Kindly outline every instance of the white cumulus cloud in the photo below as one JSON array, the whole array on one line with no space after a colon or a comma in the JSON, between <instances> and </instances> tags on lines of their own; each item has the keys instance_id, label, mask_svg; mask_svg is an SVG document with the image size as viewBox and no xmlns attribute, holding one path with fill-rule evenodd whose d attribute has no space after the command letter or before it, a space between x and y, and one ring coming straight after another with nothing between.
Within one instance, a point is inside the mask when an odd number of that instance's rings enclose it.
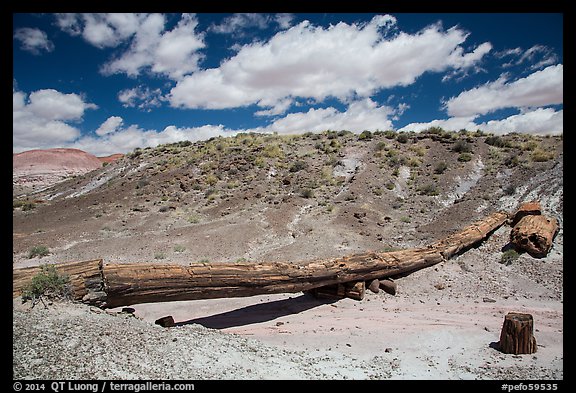
<instances>
[{"instance_id":1,"label":"white cumulus cloud","mask_svg":"<svg viewBox=\"0 0 576 393\"><path fill-rule=\"evenodd\" d=\"M99 128L95 131L96 134L100 136L112 133L116 131L122 125L123 121L122 117L116 116L112 116L107 119L107 120L103 122Z\"/></svg>"},{"instance_id":2,"label":"white cumulus cloud","mask_svg":"<svg viewBox=\"0 0 576 393\"><path fill-rule=\"evenodd\" d=\"M171 91L168 97L173 107L219 109L241 107L255 104L263 108L284 108L287 100L295 98L310 98L320 102L329 97L334 97L342 101L369 97L380 89L412 84L420 76L426 72L440 72L450 69L465 69L479 62L492 46L486 42L466 53L461 46L469 35L456 27L445 31L438 23L413 34L404 33L388 34L396 26L396 18L388 15L378 15L367 23L350 25L342 22L326 28L311 25L307 20L276 34L265 42L256 42L240 47L236 55L222 63L218 68L204 69L183 77Z\"/></svg>"},{"instance_id":3,"label":"white cumulus cloud","mask_svg":"<svg viewBox=\"0 0 576 393\"><path fill-rule=\"evenodd\" d=\"M132 77L138 76L144 69L153 73L165 75L176 80L198 69L198 63L204 56L198 51L205 47L203 33L196 33L198 22L196 16L191 14L183 14L177 25L171 31L165 31L165 16L160 14L150 14L143 20L133 38L130 47L118 57L102 65L101 71L106 75L118 73L124 73Z\"/></svg>"},{"instance_id":4,"label":"white cumulus cloud","mask_svg":"<svg viewBox=\"0 0 576 393\"><path fill-rule=\"evenodd\" d=\"M14 34L14 39L20 41L22 49L36 55L40 55L42 51L51 52L54 50L54 44L48 39L47 34L43 31L37 28L32 28L24 27L16 30Z\"/></svg>"},{"instance_id":5,"label":"white cumulus cloud","mask_svg":"<svg viewBox=\"0 0 576 393\"><path fill-rule=\"evenodd\" d=\"M458 95L447 100L444 105L449 115L457 117L485 114L504 108L525 108L559 104L563 104L563 64L558 64L533 73L524 78L509 82L506 76L501 77L497 80L463 92Z\"/></svg>"},{"instance_id":6,"label":"white cumulus cloud","mask_svg":"<svg viewBox=\"0 0 576 393\"><path fill-rule=\"evenodd\" d=\"M59 147L80 137L80 131L68 122L77 122L81 121L85 111L89 109L97 109L96 105L84 101L82 97L76 94L65 94L52 89L46 89L34 91L27 97L26 93L13 89L13 151L17 152L36 148Z\"/></svg>"}]
</instances>

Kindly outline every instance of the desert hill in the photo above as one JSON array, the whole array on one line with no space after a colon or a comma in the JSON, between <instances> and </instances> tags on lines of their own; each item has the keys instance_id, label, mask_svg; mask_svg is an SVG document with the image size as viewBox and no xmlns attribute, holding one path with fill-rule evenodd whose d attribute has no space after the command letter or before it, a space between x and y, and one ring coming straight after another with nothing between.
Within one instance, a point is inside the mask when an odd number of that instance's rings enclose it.
<instances>
[{"instance_id":1,"label":"desert hill","mask_svg":"<svg viewBox=\"0 0 576 393\"><path fill-rule=\"evenodd\" d=\"M374 250L378 251L424 246L500 209L512 213L523 202L539 200L544 213L559 220L560 229L549 255L539 260L522 253L512 263L502 262L511 227L501 227L486 242L454 259L399 279L399 294L372 294L360 302L345 299L331 305L292 294L236 299L219 299L134 306L137 316L149 325L139 323L135 328L145 337L162 336L153 320L170 314L183 325L173 328L179 343L186 345L197 324L224 332L250 336L258 341L246 345L210 331L210 340L218 343L218 363L230 372L223 375L195 356L217 356L185 350L188 369L172 368L167 376L187 379L187 374L222 378L274 378L288 374L278 371L293 361L296 378L562 378L562 302L563 302L563 141L561 136L542 137L514 133L498 137L480 132L448 132L434 127L422 133L370 132L359 133L328 131L319 134L285 135L242 134L192 143L188 141L137 149L110 164L13 200L13 267L102 258L111 262L181 263L182 264L242 261L302 261ZM537 356L520 359L504 357L488 346L492 336L497 339L505 311L533 312L540 346ZM158 367L151 369L143 358L139 366L99 369L97 376L146 378L163 374ZM150 353L150 367L165 348L175 354L175 349L163 338L164 349L147 342L142 353ZM18 376L47 375L51 367L30 369L24 361L17 364ZM106 315L82 318L74 323L100 318L106 324L116 324L125 336L125 319ZM56 326L85 313L76 309L58 308ZM26 311L19 311L15 320L19 334L37 334L26 322ZM277 351L279 359L267 365L259 360L261 355ZM32 257L31 250L40 244L49 250L48 256ZM58 378L87 377L68 368ZM23 341L15 352L30 353ZM359 359L343 364L335 359ZM85 370L96 370L96 362ZM250 348L246 354L237 348Z\"/></svg>"},{"instance_id":2,"label":"desert hill","mask_svg":"<svg viewBox=\"0 0 576 393\"><path fill-rule=\"evenodd\" d=\"M83 174L101 167L103 162L110 162L120 157L122 155L115 155L99 158L89 153L78 149L64 148L55 148L51 149L43 149L31 150L15 154L13 154L13 176L14 196L26 190L33 190L48 187L57 183L69 177Z\"/></svg>"}]
</instances>

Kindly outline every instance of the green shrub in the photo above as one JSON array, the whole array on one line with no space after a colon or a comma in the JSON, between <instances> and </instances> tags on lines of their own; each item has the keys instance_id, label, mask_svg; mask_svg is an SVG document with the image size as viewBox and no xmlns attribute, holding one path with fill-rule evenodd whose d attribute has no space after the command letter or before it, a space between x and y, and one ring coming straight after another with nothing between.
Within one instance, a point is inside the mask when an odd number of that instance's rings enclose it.
<instances>
[{"instance_id":1,"label":"green shrub","mask_svg":"<svg viewBox=\"0 0 576 393\"><path fill-rule=\"evenodd\" d=\"M435 174L440 174L444 173L448 166L444 161L440 162L435 166L434 171Z\"/></svg>"},{"instance_id":2,"label":"green shrub","mask_svg":"<svg viewBox=\"0 0 576 393\"><path fill-rule=\"evenodd\" d=\"M537 162L544 162L554 158L554 153L552 152L547 152L542 149L539 147L532 151L531 157L532 161Z\"/></svg>"},{"instance_id":3,"label":"green shrub","mask_svg":"<svg viewBox=\"0 0 576 393\"><path fill-rule=\"evenodd\" d=\"M397 135L396 140L400 143L407 143L409 138L407 134L402 132Z\"/></svg>"},{"instance_id":4,"label":"green shrub","mask_svg":"<svg viewBox=\"0 0 576 393\"><path fill-rule=\"evenodd\" d=\"M472 151L472 145L469 143L463 140L458 140L454 145L452 150L459 153L471 153Z\"/></svg>"},{"instance_id":5,"label":"green shrub","mask_svg":"<svg viewBox=\"0 0 576 393\"><path fill-rule=\"evenodd\" d=\"M181 253L185 251L187 249L184 246L180 245L175 245L174 248L174 252L176 252Z\"/></svg>"},{"instance_id":6,"label":"green shrub","mask_svg":"<svg viewBox=\"0 0 576 393\"><path fill-rule=\"evenodd\" d=\"M308 164L306 162L299 160L295 162L294 162L290 168L289 167L289 171L294 173L307 168L308 166Z\"/></svg>"},{"instance_id":7,"label":"green shrub","mask_svg":"<svg viewBox=\"0 0 576 393\"><path fill-rule=\"evenodd\" d=\"M55 265L42 265L40 268L40 272L35 275L27 286L23 288L22 295L22 301L32 300L34 304L43 296L50 298L66 298L70 296L69 279L66 275L59 274L56 269Z\"/></svg>"},{"instance_id":8,"label":"green shrub","mask_svg":"<svg viewBox=\"0 0 576 393\"><path fill-rule=\"evenodd\" d=\"M500 262L502 264L508 265L512 264L514 260L515 260L519 257L519 253L515 250L513 249L509 249L505 251L504 251L501 257Z\"/></svg>"},{"instance_id":9,"label":"green shrub","mask_svg":"<svg viewBox=\"0 0 576 393\"><path fill-rule=\"evenodd\" d=\"M48 247L44 246L40 245L42 246L35 246L31 248L28 254L28 259L31 259L38 256L38 257L42 257L46 256L50 254Z\"/></svg>"},{"instance_id":10,"label":"green shrub","mask_svg":"<svg viewBox=\"0 0 576 393\"><path fill-rule=\"evenodd\" d=\"M492 146L503 148L512 146L510 142L499 136L490 136L485 139L485 143Z\"/></svg>"},{"instance_id":11,"label":"green shrub","mask_svg":"<svg viewBox=\"0 0 576 393\"><path fill-rule=\"evenodd\" d=\"M435 185L433 184L428 184L418 188L418 193L419 191L420 195L434 196L439 195L439 193Z\"/></svg>"},{"instance_id":12,"label":"green shrub","mask_svg":"<svg viewBox=\"0 0 576 393\"><path fill-rule=\"evenodd\" d=\"M461 153L458 158L458 161L463 162L467 162L471 160L472 159L472 155L470 153L466 152L462 153Z\"/></svg>"},{"instance_id":13,"label":"green shrub","mask_svg":"<svg viewBox=\"0 0 576 393\"><path fill-rule=\"evenodd\" d=\"M34 202L28 201L15 200L14 202L13 200L13 209L16 208L21 208L22 211L28 211L34 209L36 206Z\"/></svg>"},{"instance_id":14,"label":"green shrub","mask_svg":"<svg viewBox=\"0 0 576 393\"><path fill-rule=\"evenodd\" d=\"M358 136L358 140L371 140L372 138L372 133L370 131L366 130L365 130Z\"/></svg>"},{"instance_id":15,"label":"green shrub","mask_svg":"<svg viewBox=\"0 0 576 393\"><path fill-rule=\"evenodd\" d=\"M301 189L300 196L303 198L309 199L314 197L314 193L312 189L308 188L306 188L302 190Z\"/></svg>"}]
</instances>

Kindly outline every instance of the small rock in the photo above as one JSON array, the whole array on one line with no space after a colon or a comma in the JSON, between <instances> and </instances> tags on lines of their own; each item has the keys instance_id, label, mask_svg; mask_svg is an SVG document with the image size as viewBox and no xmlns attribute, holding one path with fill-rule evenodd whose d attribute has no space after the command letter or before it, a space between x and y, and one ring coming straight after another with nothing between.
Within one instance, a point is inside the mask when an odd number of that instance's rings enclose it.
<instances>
[{"instance_id":1,"label":"small rock","mask_svg":"<svg viewBox=\"0 0 576 393\"><path fill-rule=\"evenodd\" d=\"M392 348L388 347L386 349L385 347L385 352L388 353L392 351Z\"/></svg>"},{"instance_id":2,"label":"small rock","mask_svg":"<svg viewBox=\"0 0 576 393\"><path fill-rule=\"evenodd\" d=\"M277 326L280 326L284 324L284 322L279 321L278 323L277 321L275 325Z\"/></svg>"},{"instance_id":3,"label":"small rock","mask_svg":"<svg viewBox=\"0 0 576 393\"><path fill-rule=\"evenodd\" d=\"M167 316L160 318L155 321L155 324L159 325L163 327L171 327L175 326L175 322L172 316Z\"/></svg>"},{"instance_id":4,"label":"small rock","mask_svg":"<svg viewBox=\"0 0 576 393\"><path fill-rule=\"evenodd\" d=\"M380 283L378 279L373 279L375 280L372 280L368 283L367 288L374 293L379 293L379 291Z\"/></svg>"},{"instance_id":5,"label":"small rock","mask_svg":"<svg viewBox=\"0 0 576 393\"><path fill-rule=\"evenodd\" d=\"M484 297L483 300L484 303L494 303L497 301L495 300L490 298Z\"/></svg>"},{"instance_id":6,"label":"small rock","mask_svg":"<svg viewBox=\"0 0 576 393\"><path fill-rule=\"evenodd\" d=\"M396 294L397 286L395 282L390 279L385 279L383 280L379 280L379 287L387 293L394 295Z\"/></svg>"}]
</instances>

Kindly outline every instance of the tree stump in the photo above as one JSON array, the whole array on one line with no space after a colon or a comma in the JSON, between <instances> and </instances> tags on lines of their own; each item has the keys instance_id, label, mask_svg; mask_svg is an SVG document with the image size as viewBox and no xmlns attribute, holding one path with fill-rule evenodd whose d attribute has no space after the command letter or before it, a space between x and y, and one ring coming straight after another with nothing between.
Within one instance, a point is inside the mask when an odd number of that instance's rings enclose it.
<instances>
[{"instance_id":1,"label":"tree stump","mask_svg":"<svg viewBox=\"0 0 576 393\"><path fill-rule=\"evenodd\" d=\"M537 346L535 337L533 335L533 318L531 314L509 312L505 317L500 336L500 340L498 344L498 348L501 352L509 354L531 354L537 352Z\"/></svg>"}]
</instances>

